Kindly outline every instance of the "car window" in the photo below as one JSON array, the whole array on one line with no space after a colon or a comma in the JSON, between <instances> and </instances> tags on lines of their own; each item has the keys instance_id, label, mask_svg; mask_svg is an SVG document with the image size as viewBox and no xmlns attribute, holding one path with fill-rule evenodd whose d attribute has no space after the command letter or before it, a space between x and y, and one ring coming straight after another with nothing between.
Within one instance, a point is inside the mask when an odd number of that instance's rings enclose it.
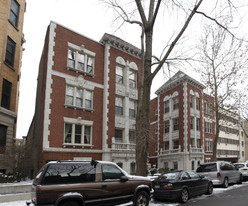
<instances>
[{"instance_id":1,"label":"car window","mask_svg":"<svg viewBox=\"0 0 248 206\"><path fill-rule=\"evenodd\" d=\"M185 180L190 179L190 176L187 174L189 173L183 172L181 176L181 179Z\"/></svg>"},{"instance_id":2,"label":"car window","mask_svg":"<svg viewBox=\"0 0 248 206\"><path fill-rule=\"evenodd\" d=\"M234 170L234 168L231 164L227 163L223 163L220 165L220 169L225 171L226 169L226 171L229 170Z\"/></svg>"},{"instance_id":3,"label":"car window","mask_svg":"<svg viewBox=\"0 0 248 206\"><path fill-rule=\"evenodd\" d=\"M170 173L165 173L158 177L158 179L163 180L173 180L178 178L180 173L178 172L168 172Z\"/></svg>"},{"instance_id":4,"label":"car window","mask_svg":"<svg viewBox=\"0 0 248 206\"><path fill-rule=\"evenodd\" d=\"M95 182L95 177L96 171L95 166L90 164L91 163L75 164L66 164L58 163L60 164L55 164L49 165L49 166L45 174L45 176L43 182L45 184L54 184L73 183Z\"/></svg>"},{"instance_id":5,"label":"car window","mask_svg":"<svg viewBox=\"0 0 248 206\"><path fill-rule=\"evenodd\" d=\"M210 172L217 171L217 167L216 163L211 163L213 164L207 164L201 165L197 168L196 172L199 172L197 173L202 172Z\"/></svg>"},{"instance_id":6,"label":"car window","mask_svg":"<svg viewBox=\"0 0 248 206\"><path fill-rule=\"evenodd\" d=\"M246 165L242 164L235 164L235 166L234 164L235 168L240 169L238 168L242 168Z\"/></svg>"},{"instance_id":7,"label":"car window","mask_svg":"<svg viewBox=\"0 0 248 206\"><path fill-rule=\"evenodd\" d=\"M192 171L188 171L188 173L191 179L199 179L200 177L198 174Z\"/></svg>"},{"instance_id":8,"label":"car window","mask_svg":"<svg viewBox=\"0 0 248 206\"><path fill-rule=\"evenodd\" d=\"M118 181L121 177L122 176L124 175L119 168L118 168L114 165L103 164L102 167L102 172L103 180L105 181L114 180L118 179Z\"/></svg>"}]
</instances>

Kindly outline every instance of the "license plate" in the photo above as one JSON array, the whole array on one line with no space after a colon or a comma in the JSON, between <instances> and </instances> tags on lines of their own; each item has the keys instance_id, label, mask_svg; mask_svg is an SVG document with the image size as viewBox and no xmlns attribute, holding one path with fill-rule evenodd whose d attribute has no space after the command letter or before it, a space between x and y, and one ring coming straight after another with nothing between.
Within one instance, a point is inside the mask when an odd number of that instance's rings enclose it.
<instances>
[{"instance_id":1,"label":"license plate","mask_svg":"<svg viewBox=\"0 0 248 206\"><path fill-rule=\"evenodd\" d=\"M155 185L154 189L155 188L157 189L160 188L160 185Z\"/></svg>"}]
</instances>

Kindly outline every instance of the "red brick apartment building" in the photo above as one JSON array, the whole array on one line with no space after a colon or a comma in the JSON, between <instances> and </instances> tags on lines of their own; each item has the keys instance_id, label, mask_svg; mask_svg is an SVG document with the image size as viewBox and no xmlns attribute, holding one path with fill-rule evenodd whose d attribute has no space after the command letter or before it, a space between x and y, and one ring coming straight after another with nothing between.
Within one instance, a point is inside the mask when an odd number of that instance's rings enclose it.
<instances>
[{"instance_id":1,"label":"red brick apartment building","mask_svg":"<svg viewBox=\"0 0 248 206\"><path fill-rule=\"evenodd\" d=\"M135 172L135 143L134 136L136 108L138 97L139 79L139 75L141 67L140 50L132 45L114 36L105 33L99 43L52 21L48 27L39 67L35 114L26 139L26 159L30 160L25 167L29 169L30 175L35 175L38 169L48 161L53 160L91 160L91 159L112 161L117 163L131 174Z\"/></svg>"},{"instance_id":2,"label":"red brick apartment building","mask_svg":"<svg viewBox=\"0 0 248 206\"><path fill-rule=\"evenodd\" d=\"M203 89L206 87L199 82L180 71L179 71L155 92L157 97L152 100L150 104L151 128L151 142L149 150L150 157L149 157L151 165L156 165L157 168L184 169L195 170L200 163L206 162L212 160L212 153L215 130L214 100L211 96L204 94Z\"/></svg>"}]
</instances>

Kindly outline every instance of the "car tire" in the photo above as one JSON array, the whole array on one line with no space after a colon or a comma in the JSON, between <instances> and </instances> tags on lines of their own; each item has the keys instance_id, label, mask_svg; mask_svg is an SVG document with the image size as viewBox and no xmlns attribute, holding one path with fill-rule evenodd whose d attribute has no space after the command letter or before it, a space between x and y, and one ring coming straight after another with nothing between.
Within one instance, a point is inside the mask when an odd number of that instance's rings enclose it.
<instances>
[{"instance_id":1,"label":"car tire","mask_svg":"<svg viewBox=\"0 0 248 206\"><path fill-rule=\"evenodd\" d=\"M229 184L228 182L228 178L226 177L225 176L223 183L223 188L227 188Z\"/></svg>"},{"instance_id":2,"label":"car tire","mask_svg":"<svg viewBox=\"0 0 248 206\"><path fill-rule=\"evenodd\" d=\"M149 204L150 197L149 197L148 193L144 191L139 191L141 192L138 192L135 198L134 202L134 206L148 206Z\"/></svg>"},{"instance_id":3,"label":"car tire","mask_svg":"<svg viewBox=\"0 0 248 206\"><path fill-rule=\"evenodd\" d=\"M213 193L213 183L211 182L209 182L207 191L206 195L209 195Z\"/></svg>"},{"instance_id":4,"label":"car tire","mask_svg":"<svg viewBox=\"0 0 248 206\"><path fill-rule=\"evenodd\" d=\"M238 182L236 183L241 184L242 184L243 180L243 178L241 174Z\"/></svg>"},{"instance_id":5,"label":"car tire","mask_svg":"<svg viewBox=\"0 0 248 206\"><path fill-rule=\"evenodd\" d=\"M187 189L185 188L183 188L183 189L180 196L179 201L182 203L186 203L188 201L189 197L189 193Z\"/></svg>"},{"instance_id":6,"label":"car tire","mask_svg":"<svg viewBox=\"0 0 248 206\"><path fill-rule=\"evenodd\" d=\"M59 205L62 206L80 206L78 202L70 200L66 201L65 201L61 204Z\"/></svg>"}]
</instances>

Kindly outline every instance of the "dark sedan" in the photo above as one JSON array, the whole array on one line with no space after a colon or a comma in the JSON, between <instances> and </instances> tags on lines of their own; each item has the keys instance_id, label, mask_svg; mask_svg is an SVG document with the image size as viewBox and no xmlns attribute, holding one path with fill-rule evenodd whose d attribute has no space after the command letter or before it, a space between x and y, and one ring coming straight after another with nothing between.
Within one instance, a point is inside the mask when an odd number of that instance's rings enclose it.
<instances>
[{"instance_id":1,"label":"dark sedan","mask_svg":"<svg viewBox=\"0 0 248 206\"><path fill-rule=\"evenodd\" d=\"M156 201L158 199L171 200L178 200L181 202L185 203L190 197L205 194L212 194L213 190L213 183L208 179L192 171L175 171L171 172L165 173L161 175L156 179L153 182L153 188L154 190L153 197Z\"/></svg>"}]
</instances>

